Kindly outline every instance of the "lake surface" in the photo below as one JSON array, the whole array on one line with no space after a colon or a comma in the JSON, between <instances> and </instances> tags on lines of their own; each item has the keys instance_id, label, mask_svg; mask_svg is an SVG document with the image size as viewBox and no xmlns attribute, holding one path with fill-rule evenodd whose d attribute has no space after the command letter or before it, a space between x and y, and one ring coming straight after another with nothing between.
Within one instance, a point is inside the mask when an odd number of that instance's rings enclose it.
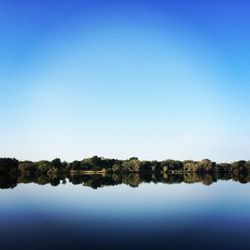
<instances>
[{"instance_id":1,"label":"lake surface","mask_svg":"<svg viewBox=\"0 0 250 250\"><path fill-rule=\"evenodd\" d=\"M0 189L0 250L17 249L126 249L250 249L250 185L231 181L219 181L208 186L198 183L191 184L183 183L178 184L150 183L143 183L135 188L123 184L115 186L105 186L98 189L94 189L81 185L74 185L68 182L64 185L52 186L48 184L40 185L32 183L26 184L19 184L13 189Z\"/></svg>"}]
</instances>

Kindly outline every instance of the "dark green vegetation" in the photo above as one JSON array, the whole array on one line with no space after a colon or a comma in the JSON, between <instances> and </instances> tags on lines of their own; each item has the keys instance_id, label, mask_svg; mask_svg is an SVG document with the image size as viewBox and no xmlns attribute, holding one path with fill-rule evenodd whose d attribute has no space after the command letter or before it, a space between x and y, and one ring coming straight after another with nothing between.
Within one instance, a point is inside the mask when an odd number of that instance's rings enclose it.
<instances>
[{"instance_id":1,"label":"dark green vegetation","mask_svg":"<svg viewBox=\"0 0 250 250\"><path fill-rule=\"evenodd\" d=\"M70 163L66 162L61 162L61 160L57 158L51 161L45 161L45 160L36 162L26 161L19 161L15 159L7 158L0 158L0 173L26 173L39 175L40 174L46 174L50 175L56 173L85 172L94 172L117 173L131 173L150 172L173 173L213 173L224 172L229 173L231 172L250 173L250 161L239 161L231 163L217 163L207 159L199 161L186 160L184 161L169 160L159 161L141 161L137 158L134 157L127 160L108 159L95 156L94 157L85 159L81 161L74 161Z\"/></svg>"},{"instance_id":2,"label":"dark green vegetation","mask_svg":"<svg viewBox=\"0 0 250 250\"><path fill-rule=\"evenodd\" d=\"M13 188L19 183L26 183L33 182L39 184L50 184L55 186L65 182L67 180L74 184L82 184L85 186L89 186L96 188L108 185L127 184L133 187L137 187L140 183L145 182L179 183L183 182L188 183L201 182L207 185L215 182L220 179L225 180L233 179L242 183L246 183L250 182L250 161L241 161L230 163L216 163L206 159L199 161L194 161L188 160L183 162L174 160L156 161L141 161L136 158L131 158L127 160L106 159L95 156L91 158L85 159L81 161L63 162L59 159L55 159L52 161L40 161L36 162L26 161L19 161L15 159L7 158L0 158L0 188Z\"/></svg>"}]
</instances>

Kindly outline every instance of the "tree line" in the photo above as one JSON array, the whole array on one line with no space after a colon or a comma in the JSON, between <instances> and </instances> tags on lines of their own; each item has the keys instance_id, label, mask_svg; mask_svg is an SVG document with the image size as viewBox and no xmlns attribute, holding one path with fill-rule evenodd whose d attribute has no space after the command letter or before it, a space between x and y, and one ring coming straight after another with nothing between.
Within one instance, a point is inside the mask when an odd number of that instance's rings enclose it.
<instances>
[{"instance_id":1,"label":"tree line","mask_svg":"<svg viewBox=\"0 0 250 250\"><path fill-rule=\"evenodd\" d=\"M175 160L153 161L143 161L135 157L125 160L111 159L95 156L84 159L80 161L66 162L62 162L59 158L49 161L44 160L35 162L29 161L18 161L17 159L9 158L0 158L0 175L14 173L28 175L38 175L45 174L49 176L54 174L63 173L71 173L73 172L78 173L91 172L95 173L99 172L108 173L118 173L122 174L127 173L153 172L160 173L232 173L250 173L250 161L241 160L230 163L217 163L207 159L199 161L188 160L182 161Z\"/></svg>"}]
</instances>

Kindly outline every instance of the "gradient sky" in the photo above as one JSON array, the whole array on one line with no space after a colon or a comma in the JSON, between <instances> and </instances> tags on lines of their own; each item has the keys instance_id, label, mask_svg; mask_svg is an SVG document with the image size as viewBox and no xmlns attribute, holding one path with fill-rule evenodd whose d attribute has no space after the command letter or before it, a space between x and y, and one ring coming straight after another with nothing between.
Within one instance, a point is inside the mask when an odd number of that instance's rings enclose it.
<instances>
[{"instance_id":1,"label":"gradient sky","mask_svg":"<svg viewBox=\"0 0 250 250\"><path fill-rule=\"evenodd\" d=\"M208 158L218 161L230 161L250 158L250 0L213 0L209 1L189 0L125 0L101 1L67 0L0 0L0 156L34 160L60 158L64 160L80 159L94 155L123 159L133 156L137 156L142 159L199 159Z\"/></svg>"}]
</instances>

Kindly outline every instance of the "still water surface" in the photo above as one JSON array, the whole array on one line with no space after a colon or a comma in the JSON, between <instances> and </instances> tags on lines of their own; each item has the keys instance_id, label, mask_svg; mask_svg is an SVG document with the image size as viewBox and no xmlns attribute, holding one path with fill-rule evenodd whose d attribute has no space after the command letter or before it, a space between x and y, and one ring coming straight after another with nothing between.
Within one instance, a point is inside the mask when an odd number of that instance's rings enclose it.
<instances>
[{"instance_id":1,"label":"still water surface","mask_svg":"<svg viewBox=\"0 0 250 250\"><path fill-rule=\"evenodd\" d=\"M232 181L220 181L208 186L199 183L191 184L163 184L143 183L136 189L123 184L122 185L105 187L95 190L81 185L74 185L70 183L54 187L49 185L42 186L35 184L20 184L13 189L6 189L0 190L0 250L17 249L121 249L250 249L250 185L237 183Z\"/></svg>"}]
</instances>

